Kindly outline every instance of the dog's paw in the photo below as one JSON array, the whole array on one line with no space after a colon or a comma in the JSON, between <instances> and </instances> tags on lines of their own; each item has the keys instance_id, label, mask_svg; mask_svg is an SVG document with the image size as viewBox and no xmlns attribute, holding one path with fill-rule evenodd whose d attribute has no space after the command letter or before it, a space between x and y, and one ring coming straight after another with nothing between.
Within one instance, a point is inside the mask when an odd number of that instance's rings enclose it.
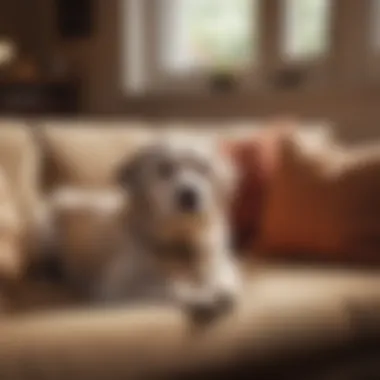
<instances>
[{"instance_id":1,"label":"dog's paw","mask_svg":"<svg viewBox=\"0 0 380 380\"><path fill-rule=\"evenodd\" d=\"M208 286L219 298L228 299L232 300L234 305L239 298L242 291L242 277L238 267L234 262L230 261L226 262L223 262L222 265L216 267L211 274L208 282Z\"/></svg>"},{"instance_id":2,"label":"dog's paw","mask_svg":"<svg viewBox=\"0 0 380 380\"><path fill-rule=\"evenodd\" d=\"M215 294L215 296L210 300L206 301L201 298L193 300L194 301L184 306L185 310L188 315L194 323L199 323L203 324L211 322L230 313L234 309L236 301L235 297L230 294L225 293Z\"/></svg>"},{"instance_id":3,"label":"dog's paw","mask_svg":"<svg viewBox=\"0 0 380 380\"><path fill-rule=\"evenodd\" d=\"M237 299L235 292L224 291L223 289L217 289L208 287L206 288L197 288L183 285L181 286L177 286L175 296L178 305L180 305L191 320L196 323L207 323L227 314L234 309Z\"/></svg>"}]
</instances>

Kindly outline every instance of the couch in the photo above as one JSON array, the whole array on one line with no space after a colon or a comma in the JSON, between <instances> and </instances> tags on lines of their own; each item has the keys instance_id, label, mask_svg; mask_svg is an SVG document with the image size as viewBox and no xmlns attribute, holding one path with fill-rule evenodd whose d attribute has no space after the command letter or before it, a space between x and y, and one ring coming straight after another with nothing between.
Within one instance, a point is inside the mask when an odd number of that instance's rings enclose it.
<instances>
[{"instance_id":1,"label":"couch","mask_svg":"<svg viewBox=\"0 0 380 380\"><path fill-rule=\"evenodd\" d=\"M159 379L227 378L312 379L380 379L380 283L379 270L283 263L252 262L245 264L245 295L235 311L206 326L195 326L178 310L161 306L122 307L105 310L84 307L59 281L41 279L22 270L8 285L10 297L0 322L0 379ZM5 174L12 198L3 197L0 201L12 204L23 224L17 230L22 236L22 245L13 249L26 262L32 262L36 244L35 231L37 212L46 193L62 185L109 189L113 184L113 170L122 159L162 130L165 126L146 125L140 122L74 120L1 120L0 125L0 166ZM203 133L206 137L222 133L243 133L251 127L236 123L231 128L188 126L190 133ZM166 125L171 130L182 125Z\"/></svg>"}]
</instances>

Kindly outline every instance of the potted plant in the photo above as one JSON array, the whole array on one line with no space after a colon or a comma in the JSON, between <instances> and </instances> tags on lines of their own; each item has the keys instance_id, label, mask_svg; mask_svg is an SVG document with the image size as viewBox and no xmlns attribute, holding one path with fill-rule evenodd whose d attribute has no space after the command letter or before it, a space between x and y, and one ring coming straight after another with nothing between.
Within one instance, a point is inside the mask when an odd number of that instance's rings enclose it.
<instances>
[{"instance_id":1,"label":"potted plant","mask_svg":"<svg viewBox=\"0 0 380 380\"><path fill-rule=\"evenodd\" d=\"M226 92L230 92L236 89L238 83L237 78L237 72L236 68L232 65L224 64L215 66L210 72L209 77L210 86L213 91L225 93Z\"/></svg>"}]
</instances>

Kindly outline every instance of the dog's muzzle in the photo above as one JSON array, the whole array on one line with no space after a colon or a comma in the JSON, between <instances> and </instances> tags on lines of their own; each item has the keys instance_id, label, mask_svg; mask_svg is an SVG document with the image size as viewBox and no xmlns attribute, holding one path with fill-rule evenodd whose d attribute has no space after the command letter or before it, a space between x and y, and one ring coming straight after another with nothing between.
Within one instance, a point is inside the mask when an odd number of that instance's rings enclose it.
<instances>
[{"instance_id":1,"label":"dog's muzzle","mask_svg":"<svg viewBox=\"0 0 380 380\"><path fill-rule=\"evenodd\" d=\"M177 193L177 205L180 211L188 213L193 213L199 211L200 207L200 198L199 194L196 189L189 187L184 187L180 189L179 189Z\"/></svg>"}]
</instances>

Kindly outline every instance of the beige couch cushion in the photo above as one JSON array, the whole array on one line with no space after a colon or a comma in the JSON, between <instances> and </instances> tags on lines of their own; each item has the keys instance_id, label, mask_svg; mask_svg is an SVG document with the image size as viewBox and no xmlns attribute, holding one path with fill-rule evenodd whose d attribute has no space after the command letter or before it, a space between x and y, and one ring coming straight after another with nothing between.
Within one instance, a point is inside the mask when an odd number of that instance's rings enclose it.
<instances>
[{"instance_id":1,"label":"beige couch cushion","mask_svg":"<svg viewBox=\"0 0 380 380\"><path fill-rule=\"evenodd\" d=\"M239 122L221 125L216 123L192 123L174 122L163 124L152 124L137 122L101 121L42 121L39 135L47 160L47 188L58 186L63 184L67 185L104 187L113 183L115 170L119 163L140 146L148 142L153 138L167 134L181 136L197 136L205 139L226 136L240 136L252 132L255 125L251 122Z\"/></svg>"},{"instance_id":2,"label":"beige couch cushion","mask_svg":"<svg viewBox=\"0 0 380 380\"><path fill-rule=\"evenodd\" d=\"M34 247L36 235L35 232L36 223L35 222L40 203L40 156L39 148L34 139L32 132L26 123L16 120L6 120L4 119L0 121L0 167L2 170L0 173L1 184L0 215L1 222L7 226L3 232L0 243L5 246L2 254L9 255L5 252L11 252L21 250L19 254L24 255ZM15 261L12 265L25 264L26 258L12 257ZM11 238L12 243L8 242ZM10 230L13 232L5 232ZM17 264L21 259L21 263Z\"/></svg>"},{"instance_id":3,"label":"beige couch cushion","mask_svg":"<svg viewBox=\"0 0 380 380\"><path fill-rule=\"evenodd\" d=\"M46 156L47 168L47 187L50 188L64 184L68 185L102 187L112 184L115 171L119 163L131 153L137 147L146 142L153 136L145 125L129 123L103 122L73 122L67 123L63 122L43 122L40 131L40 140Z\"/></svg>"},{"instance_id":4,"label":"beige couch cushion","mask_svg":"<svg viewBox=\"0 0 380 380\"><path fill-rule=\"evenodd\" d=\"M7 176L2 168L0 166L0 281L12 282L18 279L22 273L25 262L22 250L22 243L24 228L24 221L19 209Z\"/></svg>"},{"instance_id":5,"label":"beige couch cushion","mask_svg":"<svg viewBox=\"0 0 380 380\"><path fill-rule=\"evenodd\" d=\"M39 201L40 191L40 149L36 143L31 129L25 122L14 120L5 120L0 120L0 164L9 179L12 190L23 213L27 215L33 214L34 205Z\"/></svg>"},{"instance_id":6,"label":"beige couch cushion","mask_svg":"<svg viewBox=\"0 0 380 380\"><path fill-rule=\"evenodd\" d=\"M175 121L164 123L156 122L150 123L127 121L103 120L46 120L40 121L39 138L46 156L47 172L45 177L47 188L62 185L89 186L104 187L113 183L115 170L121 161L130 155L135 149L156 137L165 135L196 136L205 139L229 138L233 139L247 136L258 132L264 124L245 119L227 122L191 122ZM314 123L308 123L307 127L313 127Z\"/></svg>"},{"instance_id":7,"label":"beige couch cushion","mask_svg":"<svg viewBox=\"0 0 380 380\"><path fill-rule=\"evenodd\" d=\"M55 238L58 242L62 265L66 276L75 282L83 282L97 276L109 259L110 254L119 250L123 246L124 230L122 221L123 217L124 204L126 200L123 194L115 189L94 189L64 187L52 192L48 199L51 213L50 223L55 227Z\"/></svg>"}]
</instances>

